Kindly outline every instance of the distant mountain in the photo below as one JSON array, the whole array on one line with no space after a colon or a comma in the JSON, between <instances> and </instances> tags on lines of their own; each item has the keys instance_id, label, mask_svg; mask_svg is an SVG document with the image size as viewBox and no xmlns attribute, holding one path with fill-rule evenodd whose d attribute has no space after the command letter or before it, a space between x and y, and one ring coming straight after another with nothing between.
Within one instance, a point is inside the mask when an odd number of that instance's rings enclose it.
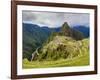
<instances>
[{"instance_id":1,"label":"distant mountain","mask_svg":"<svg viewBox=\"0 0 100 80\"><path fill-rule=\"evenodd\" d=\"M37 47L42 45L47 39L50 35L51 33L50 29L46 28L48 27L43 27L43 28L35 24L33 24L23 23L23 58L27 58L30 59L32 53Z\"/></svg>"},{"instance_id":2,"label":"distant mountain","mask_svg":"<svg viewBox=\"0 0 100 80\"><path fill-rule=\"evenodd\" d=\"M83 34L85 38L88 38L90 35L89 31L90 33L90 28L88 26L82 25L78 25L71 27L72 30L76 30L80 32L82 32L82 34ZM55 32L60 32L61 28L62 27L59 27L51 29Z\"/></svg>"},{"instance_id":3,"label":"distant mountain","mask_svg":"<svg viewBox=\"0 0 100 80\"><path fill-rule=\"evenodd\" d=\"M50 29L54 32L60 32L61 31L61 27L57 27L56 28L52 28Z\"/></svg>"},{"instance_id":4,"label":"distant mountain","mask_svg":"<svg viewBox=\"0 0 100 80\"><path fill-rule=\"evenodd\" d=\"M90 33L90 28L82 25L76 25L78 26L74 26L73 29L75 29L83 33L86 38L88 38L90 35L89 31Z\"/></svg>"}]
</instances>

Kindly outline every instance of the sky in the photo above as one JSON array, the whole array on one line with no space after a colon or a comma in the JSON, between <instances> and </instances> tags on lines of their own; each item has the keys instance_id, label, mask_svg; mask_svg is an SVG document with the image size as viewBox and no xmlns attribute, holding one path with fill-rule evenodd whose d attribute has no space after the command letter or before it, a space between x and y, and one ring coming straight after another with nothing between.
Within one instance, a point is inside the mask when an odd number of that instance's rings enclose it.
<instances>
[{"instance_id":1,"label":"sky","mask_svg":"<svg viewBox=\"0 0 100 80\"><path fill-rule=\"evenodd\" d=\"M66 12L68 13L60 12L43 12L29 11L23 11L22 14L22 21L23 23L27 23L38 24L40 27L47 26L51 28L55 27L59 27L62 26L63 23L66 22L72 27L78 25L84 25L89 27L89 20L90 22L89 18L89 14L87 13L70 13Z\"/></svg>"}]
</instances>

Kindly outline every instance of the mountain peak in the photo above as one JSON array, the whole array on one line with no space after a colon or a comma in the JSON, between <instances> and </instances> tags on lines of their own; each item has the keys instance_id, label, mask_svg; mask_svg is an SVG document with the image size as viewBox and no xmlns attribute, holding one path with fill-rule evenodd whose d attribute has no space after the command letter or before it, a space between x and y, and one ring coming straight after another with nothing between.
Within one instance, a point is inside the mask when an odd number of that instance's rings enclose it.
<instances>
[{"instance_id":1,"label":"mountain peak","mask_svg":"<svg viewBox=\"0 0 100 80\"><path fill-rule=\"evenodd\" d=\"M62 26L64 28L70 28L70 27L67 22L64 22Z\"/></svg>"},{"instance_id":2,"label":"mountain peak","mask_svg":"<svg viewBox=\"0 0 100 80\"><path fill-rule=\"evenodd\" d=\"M71 29L67 22L64 22L64 23L61 28L61 33L67 36L70 36L71 34Z\"/></svg>"}]
</instances>

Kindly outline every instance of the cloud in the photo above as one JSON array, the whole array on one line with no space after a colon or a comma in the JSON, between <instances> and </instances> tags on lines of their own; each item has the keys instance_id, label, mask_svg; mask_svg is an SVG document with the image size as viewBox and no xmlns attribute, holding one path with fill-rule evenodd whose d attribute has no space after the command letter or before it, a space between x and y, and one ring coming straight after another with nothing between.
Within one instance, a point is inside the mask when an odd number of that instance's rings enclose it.
<instances>
[{"instance_id":1,"label":"cloud","mask_svg":"<svg viewBox=\"0 0 100 80\"><path fill-rule=\"evenodd\" d=\"M79 13L69 13L71 14L68 13L66 14L65 15L65 21L68 21L69 24L73 26L74 25L84 25L88 24L89 27L89 20L90 22L89 18L89 14Z\"/></svg>"},{"instance_id":2,"label":"cloud","mask_svg":"<svg viewBox=\"0 0 100 80\"><path fill-rule=\"evenodd\" d=\"M89 14L79 13L68 13L54 12L41 12L27 11L23 11L22 14L23 22L26 22L40 25L41 26L56 27L57 27L61 26L64 22L68 22L70 26L77 25L81 25L88 24L89 26Z\"/></svg>"},{"instance_id":3,"label":"cloud","mask_svg":"<svg viewBox=\"0 0 100 80\"><path fill-rule=\"evenodd\" d=\"M30 12L26 11L21 13L23 14L22 15L23 21L32 21L34 19L35 21L37 17L31 12L29 11Z\"/></svg>"}]
</instances>

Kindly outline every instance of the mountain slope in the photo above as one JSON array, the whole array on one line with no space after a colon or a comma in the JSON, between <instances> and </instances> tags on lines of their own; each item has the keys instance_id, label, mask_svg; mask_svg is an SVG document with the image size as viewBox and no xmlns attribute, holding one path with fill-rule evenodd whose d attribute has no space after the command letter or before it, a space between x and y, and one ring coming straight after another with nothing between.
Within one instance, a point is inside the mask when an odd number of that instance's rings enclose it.
<instances>
[{"instance_id":1,"label":"mountain slope","mask_svg":"<svg viewBox=\"0 0 100 80\"><path fill-rule=\"evenodd\" d=\"M78 31L70 28L66 22L62 25L61 30L60 32L56 32L52 33L48 39L45 43L46 44L42 45L41 49L39 51L40 55L35 59L38 60L55 60L63 58L64 59L72 58L82 55L84 55L82 54L86 52L84 51L88 51L88 47L89 41L88 39L82 39L84 38L81 32Z\"/></svg>"},{"instance_id":2,"label":"mountain slope","mask_svg":"<svg viewBox=\"0 0 100 80\"><path fill-rule=\"evenodd\" d=\"M42 48L39 53L40 53L40 54L37 59L42 60L54 60L61 59L61 58L65 59L68 58L66 59L70 58L68 59L72 58L82 55L84 55L84 53L88 52L88 46L89 40L88 39L84 39L79 41L73 40L72 38L64 36L55 36L52 41L51 41L47 44L45 44Z\"/></svg>"},{"instance_id":3,"label":"mountain slope","mask_svg":"<svg viewBox=\"0 0 100 80\"><path fill-rule=\"evenodd\" d=\"M73 29L75 29L83 33L85 37L86 38L87 38L91 35L89 34L90 30L89 27L88 27L81 25L76 25L78 26L74 26Z\"/></svg>"},{"instance_id":4,"label":"mountain slope","mask_svg":"<svg viewBox=\"0 0 100 80\"><path fill-rule=\"evenodd\" d=\"M84 37L83 33L77 30L70 27L66 21L62 26L61 29L60 33L63 35L71 37L76 40L80 40L84 38Z\"/></svg>"},{"instance_id":5,"label":"mountain slope","mask_svg":"<svg viewBox=\"0 0 100 80\"><path fill-rule=\"evenodd\" d=\"M35 51L35 50L37 47L42 45L43 43L44 42L45 42L48 37L49 37L51 32L46 30L45 28L42 28L37 25L33 24L31 24L23 23L23 58L27 58L30 59L31 57L32 52Z\"/></svg>"}]
</instances>

